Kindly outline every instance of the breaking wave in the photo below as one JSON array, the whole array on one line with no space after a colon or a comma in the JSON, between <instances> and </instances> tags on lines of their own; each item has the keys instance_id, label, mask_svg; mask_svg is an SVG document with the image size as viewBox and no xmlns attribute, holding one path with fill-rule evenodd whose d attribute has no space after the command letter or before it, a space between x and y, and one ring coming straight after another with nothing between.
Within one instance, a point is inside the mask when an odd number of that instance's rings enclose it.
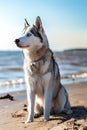
<instances>
[{"instance_id":1,"label":"breaking wave","mask_svg":"<svg viewBox=\"0 0 87 130\"><path fill-rule=\"evenodd\" d=\"M80 82L79 78L80 79L86 80L84 79L87 78L87 73L83 73L81 74L75 74L63 75L62 74L61 79L68 79L77 80L78 78L79 82ZM11 85L24 84L25 82L25 80L21 78L18 79L14 80L16 79L12 80L8 80L0 82L0 86L6 86L4 85L8 86L6 85Z\"/></svg>"},{"instance_id":2,"label":"breaking wave","mask_svg":"<svg viewBox=\"0 0 87 130\"><path fill-rule=\"evenodd\" d=\"M21 78L16 80L15 79L13 80L8 80L1 82L0 81L0 86L10 85L23 84L25 83L25 80Z\"/></svg>"},{"instance_id":3,"label":"breaking wave","mask_svg":"<svg viewBox=\"0 0 87 130\"><path fill-rule=\"evenodd\" d=\"M62 75L61 77L61 81L64 85L68 84L77 83L83 82L87 82L87 73L85 72L80 74L76 74Z\"/></svg>"},{"instance_id":4,"label":"breaking wave","mask_svg":"<svg viewBox=\"0 0 87 130\"><path fill-rule=\"evenodd\" d=\"M61 78L69 78L76 79L83 78L87 78L87 73L85 72L81 74L72 74L66 75L62 75Z\"/></svg>"},{"instance_id":5,"label":"breaking wave","mask_svg":"<svg viewBox=\"0 0 87 130\"><path fill-rule=\"evenodd\" d=\"M0 51L0 94L3 93L18 91L21 91L26 89L25 81L24 76L24 72L22 66L23 68L23 57L21 52L17 51ZM61 80L62 84L66 84L82 82L87 82L87 50L71 50L69 51L55 52L54 56L59 65L61 77Z\"/></svg>"}]
</instances>

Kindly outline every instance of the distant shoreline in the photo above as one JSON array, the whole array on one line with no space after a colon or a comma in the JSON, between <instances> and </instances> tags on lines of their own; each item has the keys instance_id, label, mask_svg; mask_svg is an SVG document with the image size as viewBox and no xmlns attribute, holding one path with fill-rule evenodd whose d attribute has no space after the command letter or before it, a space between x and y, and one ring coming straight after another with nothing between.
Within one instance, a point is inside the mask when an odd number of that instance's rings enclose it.
<instances>
[{"instance_id":1,"label":"distant shoreline","mask_svg":"<svg viewBox=\"0 0 87 130\"><path fill-rule=\"evenodd\" d=\"M81 48L83 49L79 48L74 48L76 49L65 49L64 52L73 51L87 51L87 48Z\"/></svg>"},{"instance_id":2,"label":"distant shoreline","mask_svg":"<svg viewBox=\"0 0 87 130\"><path fill-rule=\"evenodd\" d=\"M87 48L71 48L73 49L69 48L71 49L58 50L59 51L53 50L53 52L63 52L76 51L87 51ZM18 51L16 52L21 52L21 50L0 50L2 52L6 51L4 52L8 51L6 52L10 51L8 52L12 51L16 51L14 52Z\"/></svg>"}]
</instances>

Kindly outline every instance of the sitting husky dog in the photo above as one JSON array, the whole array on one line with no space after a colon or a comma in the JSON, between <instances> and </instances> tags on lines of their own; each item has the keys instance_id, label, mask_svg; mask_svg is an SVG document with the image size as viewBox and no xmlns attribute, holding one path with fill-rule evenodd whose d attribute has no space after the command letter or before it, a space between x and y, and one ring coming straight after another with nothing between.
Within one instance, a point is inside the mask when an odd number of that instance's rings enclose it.
<instances>
[{"instance_id":1,"label":"sitting husky dog","mask_svg":"<svg viewBox=\"0 0 87 130\"><path fill-rule=\"evenodd\" d=\"M26 24L25 22L24 36L21 37L15 40L16 45L21 48L22 48L24 55L24 65L25 75L25 79L27 86L27 91L28 109L28 118L26 122L31 122L34 120L34 116L37 117L44 113L44 121L48 121L49 119L50 114L57 114L63 111L68 114L72 113L70 105L68 98L68 95L63 85L61 84L60 79L60 75L58 66L55 60L52 52L49 48L48 40L43 27L42 24L40 17L38 16L36 19L35 24L32 26L29 25L26 19L25 18ZM35 112L35 116L34 114Z\"/></svg>"}]
</instances>

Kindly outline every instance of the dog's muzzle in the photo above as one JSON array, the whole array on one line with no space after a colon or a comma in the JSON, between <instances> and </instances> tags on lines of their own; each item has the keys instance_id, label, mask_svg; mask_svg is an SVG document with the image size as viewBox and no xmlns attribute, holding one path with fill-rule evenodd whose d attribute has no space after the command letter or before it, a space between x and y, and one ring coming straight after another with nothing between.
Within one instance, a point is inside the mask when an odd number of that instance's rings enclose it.
<instances>
[{"instance_id":1,"label":"dog's muzzle","mask_svg":"<svg viewBox=\"0 0 87 130\"><path fill-rule=\"evenodd\" d=\"M25 48L30 46L29 45L25 46L21 46L20 44L20 40L18 39L17 39L14 41L17 46L21 48Z\"/></svg>"},{"instance_id":2,"label":"dog's muzzle","mask_svg":"<svg viewBox=\"0 0 87 130\"><path fill-rule=\"evenodd\" d=\"M17 46L20 47L19 42L21 41L19 39L15 39L15 41L14 41Z\"/></svg>"},{"instance_id":3,"label":"dog's muzzle","mask_svg":"<svg viewBox=\"0 0 87 130\"><path fill-rule=\"evenodd\" d=\"M19 38L18 40L17 38L14 42L17 44L20 42Z\"/></svg>"}]
</instances>

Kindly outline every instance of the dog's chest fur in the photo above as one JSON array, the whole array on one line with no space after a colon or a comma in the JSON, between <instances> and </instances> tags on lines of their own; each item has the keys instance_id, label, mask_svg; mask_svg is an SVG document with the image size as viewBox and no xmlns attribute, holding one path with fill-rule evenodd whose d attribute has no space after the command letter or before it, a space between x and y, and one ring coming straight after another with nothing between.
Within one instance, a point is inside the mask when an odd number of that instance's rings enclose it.
<instances>
[{"instance_id":1,"label":"dog's chest fur","mask_svg":"<svg viewBox=\"0 0 87 130\"><path fill-rule=\"evenodd\" d=\"M37 61L33 62L28 62L30 61L25 58L24 60L24 64L25 78L27 85L28 88L31 92L33 90L37 95L38 96L40 97L38 98L42 98L44 94L44 83L45 85L43 78L44 74L47 73L49 68L50 64L51 57L50 57L46 59L46 56L45 56L40 60L39 60L36 62Z\"/></svg>"},{"instance_id":2,"label":"dog's chest fur","mask_svg":"<svg viewBox=\"0 0 87 130\"><path fill-rule=\"evenodd\" d=\"M54 71L53 70L53 64L52 57L52 53L48 50L45 55L38 60L37 61L29 62L28 59L27 61L25 57L24 64L25 73L28 77L32 77L36 75L38 76L42 76L47 73L50 72Z\"/></svg>"},{"instance_id":3,"label":"dog's chest fur","mask_svg":"<svg viewBox=\"0 0 87 130\"><path fill-rule=\"evenodd\" d=\"M54 80L54 88L57 87L56 89L58 89L58 87L59 86L55 85L58 80L60 77L59 70L54 59L53 54L49 49L42 58L36 62L29 63L28 60L25 59L24 61L24 65L25 75L26 82L30 90L32 90L33 89L35 93L36 93L39 98L40 96L40 98L44 96L44 90L46 86L47 88L47 84L45 83L49 83L50 77L52 76ZM53 94L56 95L56 93Z\"/></svg>"}]
</instances>

